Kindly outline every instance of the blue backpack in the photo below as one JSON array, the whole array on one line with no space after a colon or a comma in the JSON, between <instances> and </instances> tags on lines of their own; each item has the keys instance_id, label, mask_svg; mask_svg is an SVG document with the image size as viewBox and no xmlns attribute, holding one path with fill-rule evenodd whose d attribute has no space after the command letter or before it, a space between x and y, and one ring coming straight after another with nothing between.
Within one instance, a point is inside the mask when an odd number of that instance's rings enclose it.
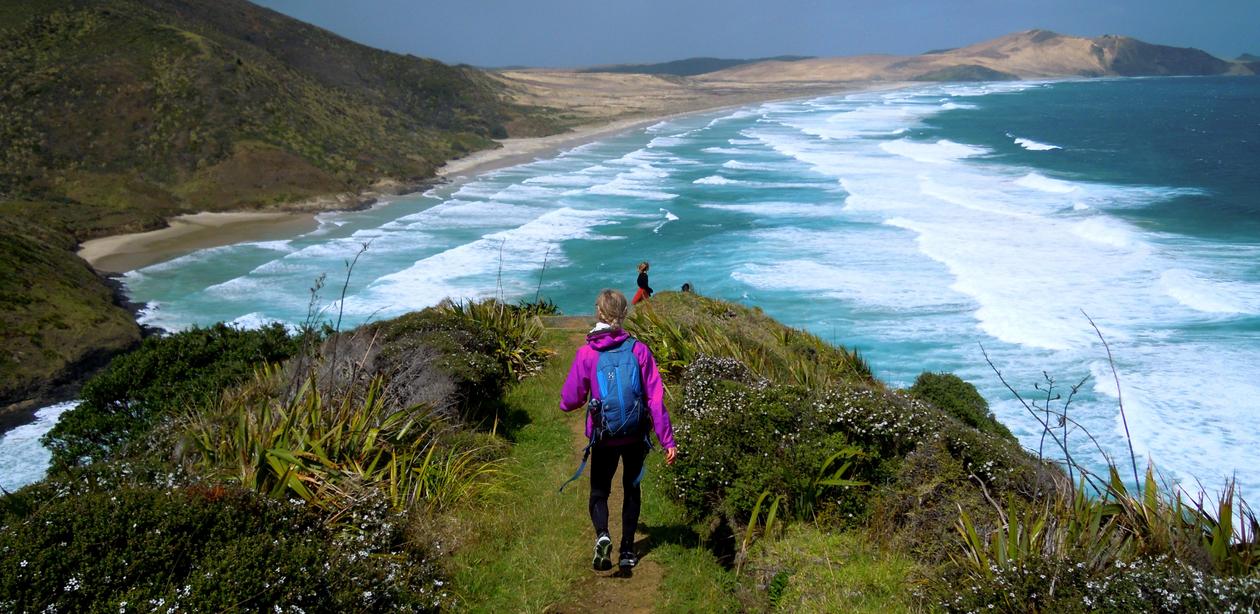
<instances>
[{"instance_id":1,"label":"blue backpack","mask_svg":"<svg viewBox=\"0 0 1260 614\"><path fill-rule=\"evenodd\" d=\"M646 400L640 374L640 365L632 350L636 342L632 337L617 347L600 352L592 382L591 398L586 407L592 423L592 434L577 472L560 487L561 492L570 483L580 477L588 461L591 449L595 443L604 439L643 435L650 446L648 434L650 419L647 413ZM642 480L644 469L634 481L635 486Z\"/></svg>"}]
</instances>

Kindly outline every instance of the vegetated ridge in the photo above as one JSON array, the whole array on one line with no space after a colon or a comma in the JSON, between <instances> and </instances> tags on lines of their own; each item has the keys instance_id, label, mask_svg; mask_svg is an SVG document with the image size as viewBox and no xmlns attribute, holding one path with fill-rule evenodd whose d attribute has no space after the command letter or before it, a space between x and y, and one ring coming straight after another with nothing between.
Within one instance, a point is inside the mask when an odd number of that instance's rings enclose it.
<instances>
[{"instance_id":1,"label":"vegetated ridge","mask_svg":"<svg viewBox=\"0 0 1260 614\"><path fill-rule=\"evenodd\" d=\"M1258 522L1231 487L1198 496L1162 486L1152 470L1142 482L1124 461L1097 474L1066 453L1070 426L1067 405L1049 374L1037 393L1047 400L1028 413L1044 422L1045 450L1024 449L972 385L952 374L924 372L900 391L876 379L859 353L783 325L754 308L689 293L662 292L633 308L625 328L654 350L679 452L672 467L650 453L638 542L642 567L592 576L584 481L558 494L585 446L583 412L562 413L554 402L591 318L557 317L554 303L450 302L350 331L309 320L296 335L278 324L252 331L219 325L147 339L83 387L83 402L44 438L53 450L53 469L45 480L0 498L0 611L132 611L157 604L178 611L585 611L610 605L635 611L975 612L1156 612L1253 611L1260 603Z\"/></svg>"},{"instance_id":2,"label":"vegetated ridge","mask_svg":"<svg viewBox=\"0 0 1260 614\"><path fill-rule=\"evenodd\" d=\"M0 322L0 408L50 389L50 381L73 379L79 365L137 342L138 326L110 301L111 292L73 252L77 243L97 236L161 228L168 218L184 213L275 207L331 194L401 190L421 183L448 159L495 145L491 139L556 131L559 124L545 112L505 101L500 84L479 70L373 49L242 0L70 0L0 0L0 233L0 296L4 302Z\"/></svg>"},{"instance_id":3,"label":"vegetated ridge","mask_svg":"<svg viewBox=\"0 0 1260 614\"><path fill-rule=\"evenodd\" d=\"M1256 68L1242 61L1232 62L1217 58L1199 49L1174 47L1147 43L1130 37L1110 35L1088 38L1064 35L1044 30L1034 29L956 49L931 51L917 56L876 55L808 59L792 62L766 62L739 66L704 75L701 79L714 80L782 82L791 81L839 81L862 80L905 81L926 80L990 80L1068 77L1257 74Z\"/></svg>"}]
</instances>

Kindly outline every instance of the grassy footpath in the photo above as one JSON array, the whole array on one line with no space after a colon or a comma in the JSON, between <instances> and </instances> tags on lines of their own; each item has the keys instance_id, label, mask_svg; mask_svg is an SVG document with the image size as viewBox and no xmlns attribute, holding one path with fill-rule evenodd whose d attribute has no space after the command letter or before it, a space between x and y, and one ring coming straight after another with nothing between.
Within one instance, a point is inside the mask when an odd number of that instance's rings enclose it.
<instances>
[{"instance_id":1,"label":"grassy footpath","mask_svg":"<svg viewBox=\"0 0 1260 614\"><path fill-rule=\"evenodd\" d=\"M599 590L601 583L589 581L590 526L587 515L585 479L560 494L555 490L575 470L578 457L574 423L581 414L564 415L557 407L559 391L573 359L573 351L582 340L582 328L560 328L554 323L546 332L541 343L556 353L540 374L514 386L505 396L505 409L514 443L507 468L512 475L502 492L466 517L474 535L454 553L455 583L464 610L480 612L517 612L566 611L591 599L584 591ZM870 544L853 534L828 535L810 527L793 527L783 540L763 546L759 562L792 571L773 605L784 611L821 611L839 607L847 611L898 612L910 610L904 579L910 570L909 562L871 552ZM652 605L658 612L736 612L773 607L756 587L719 563L696 526L688 524L684 508L664 491L669 470L658 452L649 457L640 530L649 537L640 554L665 568ZM557 321L560 326L574 323L573 319Z\"/></svg>"},{"instance_id":2,"label":"grassy footpath","mask_svg":"<svg viewBox=\"0 0 1260 614\"><path fill-rule=\"evenodd\" d=\"M578 460L572 422L580 416L564 414L557 409L559 391L572 361L573 352L582 339L582 329L549 328L541 343L556 352L542 373L513 387L505 396L506 412L522 425L509 434L515 439L508 466L512 476L504 491L468 517L476 535L455 553L455 583L465 609L472 611L538 612L556 604L580 601L589 569L590 530L586 507L586 485L577 483L560 495L555 490L575 469ZM711 611L738 611L741 607L734 597L735 575L724 569L701 543L700 537L685 523L683 510L661 492L666 469L658 452L650 457L641 524L651 538L647 554L666 568L655 609L668 612Z\"/></svg>"},{"instance_id":3,"label":"grassy footpath","mask_svg":"<svg viewBox=\"0 0 1260 614\"><path fill-rule=\"evenodd\" d=\"M735 574L721 565L711 551L705 546L701 537L687 522L683 507L664 493L664 473L669 470L664 466L663 455L653 454L649 461L648 475L645 482L641 523L644 531L651 536L650 555L666 569L656 602L656 610L663 612L736 612L744 609L736 597L738 583Z\"/></svg>"},{"instance_id":4,"label":"grassy footpath","mask_svg":"<svg viewBox=\"0 0 1260 614\"><path fill-rule=\"evenodd\" d=\"M582 336L571 331L548 329L541 343L557 352L541 373L513 387L504 397L508 412L525 423L510 434L515 440L507 468L513 475L503 493L469 516L477 535L455 554L455 583L465 607L470 611L537 612L565 598L572 584L589 571L581 565L588 541L589 523L580 487L558 494L556 490L575 468L572 430L568 423L571 418L558 410L559 391L572 360L572 351Z\"/></svg>"}]
</instances>

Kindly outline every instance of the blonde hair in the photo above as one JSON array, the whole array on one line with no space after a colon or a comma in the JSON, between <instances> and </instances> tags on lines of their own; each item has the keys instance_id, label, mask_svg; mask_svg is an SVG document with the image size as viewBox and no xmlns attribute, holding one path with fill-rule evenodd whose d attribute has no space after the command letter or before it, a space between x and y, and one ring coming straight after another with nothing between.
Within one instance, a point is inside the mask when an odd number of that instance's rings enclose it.
<instances>
[{"instance_id":1,"label":"blonde hair","mask_svg":"<svg viewBox=\"0 0 1260 614\"><path fill-rule=\"evenodd\" d=\"M642 273L647 271L649 268L649 263L646 261L644 261L638 264L638 272Z\"/></svg>"},{"instance_id":2,"label":"blonde hair","mask_svg":"<svg viewBox=\"0 0 1260 614\"><path fill-rule=\"evenodd\" d=\"M627 314L627 300L621 292L613 289L603 289L597 296L595 306L597 321L620 328Z\"/></svg>"}]
</instances>

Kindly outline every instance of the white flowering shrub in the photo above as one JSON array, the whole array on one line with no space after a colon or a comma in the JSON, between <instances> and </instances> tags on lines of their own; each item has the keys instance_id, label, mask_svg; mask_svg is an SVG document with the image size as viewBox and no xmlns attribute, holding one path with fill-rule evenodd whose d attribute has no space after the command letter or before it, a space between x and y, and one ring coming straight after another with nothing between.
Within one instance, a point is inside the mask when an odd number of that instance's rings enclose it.
<instances>
[{"instance_id":1,"label":"white flowering shrub","mask_svg":"<svg viewBox=\"0 0 1260 614\"><path fill-rule=\"evenodd\" d=\"M702 356L691 363L685 374L682 405L675 410L675 436L679 440L680 460L672 473L675 492L698 516L717 513L742 524L763 491L784 495L788 511L799 517L814 517L822 507L843 519L860 517L866 510L872 488L857 486L819 488L819 476L828 457L842 450L857 450L844 456L850 464L846 478L875 487L895 482L904 457L925 444L946 450L964 470L959 478L967 489L979 489L968 474L999 490L1036 490L1027 482L1036 476L1035 462L1015 444L999 436L982 433L922 401L867 385L841 385L821 390L773 384L734 359ZM952 531L952 516L943 527Z\"/></svg>"},{"instance_id":2,"label":"white flowering shrub","mask_svg":"<svg viewBox=\"0 0 1260 614\"><path fill-rule=\"evenodd\" d=\"M960 579L937 587L936 601L945 612L1060 612L1064 613L1111 612L1189 613L1198 612L1253 612L1260 608L1260 578L1253 576L1225 577L1210 575L1167 556L1153 558L1142 558L1127 564L1118 560L1100 571L1094 570L1085 562L1062 559L1033 558L1020 565L1002 569L994 565L992 577L986 580Z\"/></svg>"},{"instance_id":3,"label":"white flowering shrub","mask_svg":"<svg viewBox=\"0 0 1260 614\"><path fill-rule=\"evenodd\" d=\"M422 550L402 539L402 522L385 501L366 501L335 530L300 502L266 498L238 488L205 486L167 488L132 486L113 491L70 494L29 506L8 506L0 522L0 612L155 612L271 611L292 612L397 611L434 611L449 603L434 561Z\"/></svg>"}]
</instances>

